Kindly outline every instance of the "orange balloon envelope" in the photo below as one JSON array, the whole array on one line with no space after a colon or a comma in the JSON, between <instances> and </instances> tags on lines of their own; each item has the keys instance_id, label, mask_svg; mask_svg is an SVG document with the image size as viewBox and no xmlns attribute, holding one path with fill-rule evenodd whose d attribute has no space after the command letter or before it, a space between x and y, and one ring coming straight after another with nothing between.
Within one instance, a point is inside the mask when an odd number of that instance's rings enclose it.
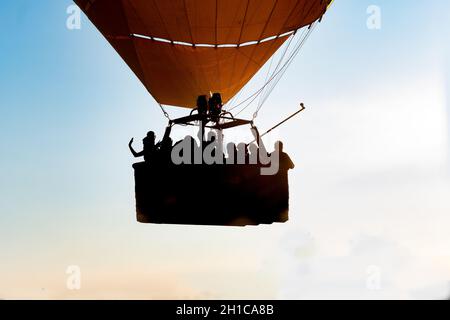
<instances>
[{"instance_id":1,"label":"orange balloon envelope","mask_svg":"<svg viewBox=\"0 0 450 320\"><path fill-rule=\"evenodd\" d=\"M232 98L259 70L293 32L320 19L332 0L74 0L106 38L138 77L158 103L189 108L194 108L198 95L207 95L211 92L221 92L224 103Z\"/></svg>"}]
</instances>

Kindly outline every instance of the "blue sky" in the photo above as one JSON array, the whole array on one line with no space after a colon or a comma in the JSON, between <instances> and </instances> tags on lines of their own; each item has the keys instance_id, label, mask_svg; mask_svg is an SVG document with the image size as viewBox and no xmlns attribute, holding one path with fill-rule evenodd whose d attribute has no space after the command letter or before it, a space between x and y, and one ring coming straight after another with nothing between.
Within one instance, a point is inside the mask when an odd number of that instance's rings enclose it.
<instances>
[{"instance_id":1,"label":"blue sky","mask_svg":"<svg viewBox=\"0 0 450 320\"><path fill-rule=\"evenodd\" d=\"M301 100L307 104L308 111L279 130L269 140L281 137L298 167L291 174L291 222L286 225L240 229L138 225L134 219L132 160L126 145L133 135L138 141L150 128L161 134L166 123L155 102L120 58L83 15L81 30L67 30L66 25L68 1L47 1L15 0L0 3L0 149L0 261L0 298L162 298L192 297L245 298L336 298L357 297L380 298L439 298L449 294L450 267L448 225L449 159L447 90L449 50L445 40L450 5L445 1L337 0L271 96L258 119L258 126L264 129L295 110ZM83 274L83 289L75 292L65 289L66 267L79 264ZM382 275L383 289L374 291L366 289L366 271L377 265ZM368 5L377 5L381 8L382 27L379 31L366 28ZM168 109L172 115L182 115L182 111ZM256 81L248 91L257 87Z\"/></svg>"}]
</instances>

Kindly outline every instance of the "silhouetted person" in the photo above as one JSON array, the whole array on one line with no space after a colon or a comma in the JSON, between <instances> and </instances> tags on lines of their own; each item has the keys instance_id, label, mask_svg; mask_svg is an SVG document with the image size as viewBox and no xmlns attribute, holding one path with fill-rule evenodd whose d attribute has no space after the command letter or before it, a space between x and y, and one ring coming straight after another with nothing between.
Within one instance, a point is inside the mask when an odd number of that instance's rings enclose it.
<instances>
[{"instance_id":1,"label":"silhouetted person","mask_svg":"<svg viewBox=\"0 0 450 320\"><path fill-rule=\"evenodd\" d=\"M286 171L290 169L294 169L296 167L295 166L288 154L283 151L283 144L281 141L277 141L275 144L275 151L273 152L277 152L279 155L279 159L280 169Z\"/></svg>"},{"instance_id":2,"label":"silhouetted person","mask_svg":"<svg viewBox=\"0 0 450 320\"><path fill-rule=\"evenodd\" d=\"M161 141L159 149L157 152L158 161L163 165L167 165L171 164L171 158L172 146L173 142L171 138L169 137Z\"/></svg>"},{"instance_id":3,"label":"silhouetted person","mask_svg":"<svg viewBox=\"0 0 450 320\"><path fill-rule=\"evenodd\" d=\"M172 139L169 137L167 138L161 142L161 146L160 149L163 150L167 151L171 150L173 143Z\"/></svg>"},{"instance_id":4,"label":"silhouetted person","mask_svg":"<svg viewBox=\"0 0 450 320\"><path fill-rule=\"evenodd\" d=\"M152 130L146 134L148 135L143 139L143 151L139 152L137 152L133 149L132 145L134 140L134 138L131 139L129 143L129 148L134 157L142 157L143 155L145 162L150 162L154 156L157 148L155 144L155 134Z\"/></svg>"},{"instance_id":5,"label":"silhouetted person","mask_svg":"<svg viewBox=\"0 0 450 320\"><path fill-rule=\"evenodd\" d=\"M197 110L200 115L206 115L208 111L208 99L206 95L201 95L203 96L199 96L197 100Z\"/></svg>"},{"instance_id":6,"label":"silhouetted person","mask_svg":"<svg viewBox=\"0 0 450 320\"><path fill-rule=\"evenodd\" d=\"M210 99L209 100L209 112L211 116L219 116L222 112L223 103L222 102L222 98L220 93L214 93Z\"/></svg>"}]
</instances>

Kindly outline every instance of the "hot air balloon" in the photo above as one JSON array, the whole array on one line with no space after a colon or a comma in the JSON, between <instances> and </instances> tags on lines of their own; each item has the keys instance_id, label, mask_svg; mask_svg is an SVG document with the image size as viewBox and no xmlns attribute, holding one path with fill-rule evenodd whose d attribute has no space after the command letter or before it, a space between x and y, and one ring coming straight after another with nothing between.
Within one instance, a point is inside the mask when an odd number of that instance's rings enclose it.
<instances>
[{"instance_id":1,"label":"hot air balloon","mask_svg":"<svg viewBox=\"0 0 450 320\"><path fill-rule=\"evenodd\" d=\"M308 36L312 25L323 17L332 0L74 0L77 4L123 59L160 106L169 121L166 137L170 135L170 129L175 125L198 125L202 130L206 128L221 130L243 125L251 126L257 141L260 135L252 120L237 119L231 112L235 107L226 108L229 103L281 47L291 42L299 30L307 30L285 62L278 64L262 88L243 102L253 102L258 95L267 94L274 85ZM164 170L157 166L140 163L134 165L135 172L137 216L139 222L214 225L255 225L263 223L284 222L288 220L288 193L287 169L275 175L260 175L261 165L224 165L174 166ZM170 106L191 109L186 117L171 120L164 106Z\"/></svg>"}]
</instances>

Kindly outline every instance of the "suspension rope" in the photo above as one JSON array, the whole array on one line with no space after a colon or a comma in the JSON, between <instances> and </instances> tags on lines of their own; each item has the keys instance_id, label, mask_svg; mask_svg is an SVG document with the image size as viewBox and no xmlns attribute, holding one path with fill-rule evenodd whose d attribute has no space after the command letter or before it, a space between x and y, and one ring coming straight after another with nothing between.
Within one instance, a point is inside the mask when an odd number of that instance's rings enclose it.
<instances>
[{"instance_id":1,"label":"suspension rope","mask_svg":"<svg viewBox=\"0 0 450 320\"><path fill-rule=\"evenodd\" d=\"M253 94L246 99L235 106L229 109L228 111L232 111L236 109L240 106L244 104L251 99L251 103L255 100L254 97L257 96L262 93L266 86L272 81L273 75L277 70L289 47L295 34L293 34L290 38L290 39L282 57L279 61L276 68L274 70L271 76L270 74L270 70L275 57L274 55L271 59L270 66L268 71L266 79L263 86ZM239 93L243 92L241 90Z\"/></svg>"},{"instance_id":2,"label":"suspension rope","mask_svg":"<svg viewBox=\"0 0 450 320\"><path fill-rule=\"evenodd\" d=\"M264 83L268 83L267 82L271 74L272 65L274 61L275 56L271 56L273 57L270 60L270 64L268 68ZM260 100L261 102L261 97L263 96L260 96ZM290 41L292 39L291 37Z\"/></svg>"},{"instance_id":3,"label":"suspension rope","mask_svg":"<svg viewBox=\"0 0 450 320\"><path fill-rule=\"evenodd\" d=\"M265 94L261 104L258 107L256 111L253 116L253 120L257 117L258 113L261 109L266 101L289 67L311 34L317 24L313 24L313 25L303 32L294 48L287 59L282 65L281 61L286 57L287 50L285 50L282 58L279 62L277 66L269 80L257 91L252 95L242 102L230 109L229 111L233 110L247 102L248 102L236 115L236 116L240 114L247 109L266 88L271 84L271 85ZM290 46L290 43L287 45Z\"/></svg>"},{"instance_id":4,"label":"suspension rope","mask_svg":"<svg viewBox=\"0 0 450 320\"><path fill-rule=\"evenodd\" d=\"M263 86L253 94L246 99L235 106L229 109L228 111L231 111L236 109L240 106L244 104L248 101L251 100L250 104L251 103L255 100L254 97L257 96L263 92L263 91L279 72L278 69L288 50L289 46L290 46L295 35L295 33L291 36L287 46L284 51L284 53L282 57L278 62L277 66L268 80L266 80Z\"/></svg>"},{"instance_id":5,"label":"suspension rope","mask_svg":"<svg viewBox=\"0 0 450 320\"><path fill-rule=\"evenodd\" d=\"M278 72L282 62L285 58L288 51L295 37L295 33L290 39L288 44L285 49L280 59L279 60L277 65L273 72L272 76L276 73ZM253 120L255 120L258 115L258 113L260 110L265 101L264 92L262 92L260 98L257 109L254 113L253 116ZM270 95L270 94L273 89L271 89L267 90L267 88L263 89L266 91L266 95ZM304 37L305 31L304 29L303 32L301 36L300 35L300 39Z\"/></svg>"},{"instance_id":6,"label":"suspension rope","mask_svg":"<svg viewBox=\"0 0 450 320\"><path fill-rule=\"evenodd\" d=\"M159 106L165 117L170 121L171 121L170 115L168 113L165 109L163 105L160 103L158 103Z\"/></svg>"},{"instance_id":7,"label":"suspension rope","mask_svg":"<svg viewBox=\"0 0 450 320\"><path fill-rule=\"evenodd\" d=\"M264 105L268 98L283 76L288 68L291 64L315 28L316 24L315 22L309 27L304 29L299 39L286 61L282 63L285 59L296 33L292 34L275 68L271 74L272 65L274 61L274 57L272 57L264 85L254 93L244 100L226 111L230 112L247 103L236 115L237 116L243 112L259 97L260 99L256 110L253 115L253 121L257 117L259 112ZM164 116L170 121L172 121L169 114L161 103L158 104ZM237 95L226 105L231 105L236 100ZM242 90L237 94L241 94Z\"/></svg>"},{"instance_id":8,"label":"suspension rope","mask_svg":"<svg viewBox=\"0 0 450 320\"><path fill-rule=\"evenodd\" d=\"M268 69L267 75L264 83L267 83L269 78L273 76L273 74L277 72L289 49L289 48L291 45L297 31L295 31L289 40L287 46L286 45L282 55L278 61L277 65L273 72L271 73L270 73L275 56L274 55L271 59L270 65ZM261 104L261 102L263 95L260 95L260 99L258 104ZM263 93L262 91L261 94Z\"/></svg>"},{"instance_id":9,"label":"suspension rope","mask_svg":"<svg viewBox=\"0 0 450 320\"><path fill-rule=\"evenodd\" d=\"M294 47L288 55L289 48L294 39L295 34L292 35L277 65L269 79L265 82L263 86L253 94L243 101L229 109L228 111L232 111L245 104L245 105L236 115L236 116L240 114L250 107L257 98L261 95L260 103L258 103L258 107L253 115L253 120L257 117L258 113L264 105L268 98L283 76L288 68L296 57L315 28L316 26L316 22L309 27L304 29ZM287 54L288 56L286 60Z\"/></svg>"},{"instance_id":10,"label":"suspension rope","mask_svg":"<svg viewBox=\"0 0 450 320\"><path fill-rule=\"evenodd\" d=\"M293 52L292 58L288 61L286 66L279 75L277 79L274 81L265 94L264 99L263 97L262 102L258 107L255 113L256 117L260 111L279 82L283 77L286 72L287 71L294 60L294 59L298 54L301 49L309 38L316 26L314 23L308 31L304 38L303 38L295 52Z\"/></svg>"}]
</instances>

